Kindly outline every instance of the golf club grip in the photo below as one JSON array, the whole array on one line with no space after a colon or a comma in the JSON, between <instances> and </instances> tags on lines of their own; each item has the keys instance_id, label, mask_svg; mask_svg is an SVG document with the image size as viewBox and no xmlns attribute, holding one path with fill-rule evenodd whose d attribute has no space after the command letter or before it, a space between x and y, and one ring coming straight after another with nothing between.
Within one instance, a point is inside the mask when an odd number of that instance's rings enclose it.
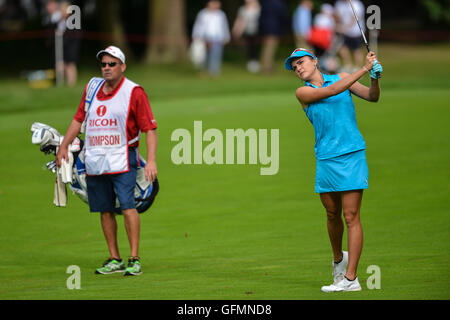
<instances>
[{"instance_id":1,"label":"golf club grip","mask_svg":"<svg viewBox=\"0 0 450 320\"><path fill-rule=\"evenodd\" d=\"M370 52L370 48L368 43L365 43L366 48L368 52ZM378 72L376 74L378 80L381 76L380 73L381 72Z\"/></svg>"}]
</instances>

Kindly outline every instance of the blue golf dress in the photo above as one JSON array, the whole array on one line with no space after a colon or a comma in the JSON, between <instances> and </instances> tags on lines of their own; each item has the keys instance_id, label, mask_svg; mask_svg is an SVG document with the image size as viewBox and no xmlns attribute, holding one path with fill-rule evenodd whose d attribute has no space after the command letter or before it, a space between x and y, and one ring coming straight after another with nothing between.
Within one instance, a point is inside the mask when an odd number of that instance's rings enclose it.
<instances>
[{"instance_id":1,"label":"blue golf dress","mask_svg":"<svg viewBox=\"0 0 450 320\"><path fill-rule=\"evenodd\" d=\"M368 188L368 169L365 152L366 144L357 126L355 111L355 107L349 90L348 89L341 93L309 104L304 110L308 118L314 127L315 137L316 175L315 192L319 193L366 189ZM322 87L326 87L340 80L339 75L329 75L323 74L324 83ZM305 85L315 88L319 87L305 81Z\"/></svg>"}]
</instances>

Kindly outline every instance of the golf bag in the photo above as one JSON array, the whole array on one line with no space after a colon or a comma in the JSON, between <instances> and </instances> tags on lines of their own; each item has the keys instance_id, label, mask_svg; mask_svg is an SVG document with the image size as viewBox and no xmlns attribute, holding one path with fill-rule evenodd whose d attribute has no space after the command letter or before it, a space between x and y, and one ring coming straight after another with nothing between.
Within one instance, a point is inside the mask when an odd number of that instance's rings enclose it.
<instances>
[{"instance_id":1,"label":"golf bag","mask_svg":"<svg viewBox=\"0 0 450 320\"><path fill-rule=\"evenodd\" d=\"M47 169L56 174L55 190L53 203L57 206L66 206L67 196L66 185L69 185L70 190L80 198L83 202L88 203L88 199L86 179L85 156L84 141L77 136L69 147L69 162L63 161L59 169L56 165L56 160L51 161L46 164ZM139 164L137 170L137 176L135 190L135 200L136 208L139 213L143 213L152 205L159 190L159 184L157 178L152 183L146 180L144 170L145 162L141 155L139 155ZM59 146L64 137L55 129L42 123L36 122L31 125L32 139L32 143L36 145L40 145L40 150L47 155L52 154L56 156ZM116 204L115 213L122 214L117 199Z\"/></svg>"}]
</instances>

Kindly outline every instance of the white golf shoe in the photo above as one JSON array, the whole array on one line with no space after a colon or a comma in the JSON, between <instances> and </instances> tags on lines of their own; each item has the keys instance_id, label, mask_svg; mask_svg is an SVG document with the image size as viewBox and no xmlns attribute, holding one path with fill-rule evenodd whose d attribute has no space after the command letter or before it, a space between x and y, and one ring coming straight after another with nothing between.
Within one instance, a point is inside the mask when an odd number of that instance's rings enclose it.
<instances>
[{"instance_id":1,"label":"white golf shoe","mask_svg":"<svg viewBox=\"0 0 450 320\"><path fill-rule=\"evenodd\" d=\"M360 285L357 277L352 281L351 281L344 277L341 281L332 284L328 286L323 286L321 289L322 292L327 292L325 293L334 292L344 292L357 291L361 291L362 289Z\"/></svg>"},{"instance_id":2,"label":"white golf shoe","mask_svg":"<svg viewBox=\"0 0 450 320\"><path fill-rule=\"evenodd\" d=\"M336 264L333 260L332 263L332 273L334 280L333 284L335 284L339 282L344 279L344 275L345 276L348 263L348 253L347 251L343 251L343 257L341 262Z\"/></svg>"}]
</instances>

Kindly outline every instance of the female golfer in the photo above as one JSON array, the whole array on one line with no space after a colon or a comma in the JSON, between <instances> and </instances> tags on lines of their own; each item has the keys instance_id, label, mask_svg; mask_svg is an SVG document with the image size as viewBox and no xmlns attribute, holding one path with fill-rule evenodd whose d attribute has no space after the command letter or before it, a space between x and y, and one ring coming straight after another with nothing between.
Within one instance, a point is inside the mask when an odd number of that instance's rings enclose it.
<instances>
[{"instance_id":1,"label":"female golfer","mask_svg":"<svg viewBox=\"0 0 450 320\"><path fill-rule=\"evenodd\" d=\"M318 60L315 55L305 49L300 48L295 50L286 60L285 65L286 70L293 70L301 80L305 81L305 86L296 89L296 96L314 127L315 135L316 174L315 191L320 194L320 198L327 215L327 227L334 257L332 274L334 278L333 284L321 287L323 292L349 291L361 291L357 276L357 268L362 249L363 235L360 220L360 209L362 200L363 190L368 188L368 168L365 153L365 142L357 127L354 104L350 93L368 101L377 102L380 95L380 88L377 79L382 71L382 67L376 60L376 55L372 52L368 53L364 66L353 74L343 73L329 75L322 73L318 68ZM342 242L344 227L341 215L342 210L348 230L348 252L342 250ZM367 72L371 74L371 84L368 88L357 81Z\"/></svg>"}]
</instances>

